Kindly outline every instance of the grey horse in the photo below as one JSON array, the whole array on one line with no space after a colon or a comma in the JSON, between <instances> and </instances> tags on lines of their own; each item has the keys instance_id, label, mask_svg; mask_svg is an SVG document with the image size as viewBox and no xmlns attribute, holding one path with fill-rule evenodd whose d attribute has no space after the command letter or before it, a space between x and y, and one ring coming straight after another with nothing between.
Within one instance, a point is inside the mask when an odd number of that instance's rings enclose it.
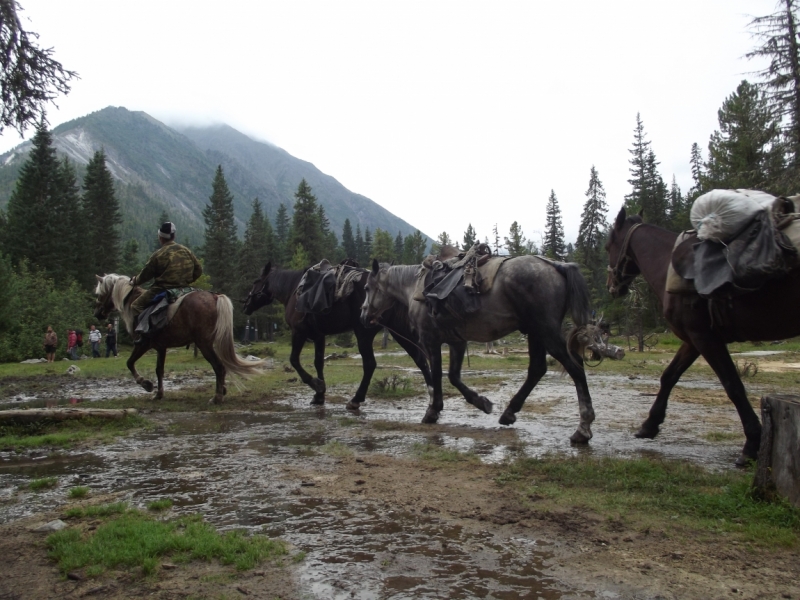
<instances>
[{"instance_id":1,"label":"grey horse","mask_svg":"<svg viewBox=\"0 0 800 600\"><path fill-rule=\"evenodd\" d=\"M374 261L367 282L366 297L360 313L363 324L379 324L382 313L397 305L402 305L408 310L412 328L429 361L432 378L431 402L422 423L436 423L443 408L441 344L446 343L451 346L449 380L463 395L469 403L489 414L493 406L489 400L467 387L461 379L461 368L468 341L487 342L498 339L518 330L527 336L530 360L526 379L499 419L500 424L512 425L531 391L547 370L546 359L547 352L560 363L575 382L579 403L580 425L570 439L574 443L586 443L592 438L591 425L595 416L584 370L582 356L589 336L581 335L589 321L589 292L577 264L556 262L535 256L522 256L507 260L498 271L489 291L481 295L480 309L453 325L451 320L447 327L440 327L425 303L413 299L420 266L391 266ZM566 340L562 332L562 323L568 309L575 324Z\"/></svg>"}]
</instances>

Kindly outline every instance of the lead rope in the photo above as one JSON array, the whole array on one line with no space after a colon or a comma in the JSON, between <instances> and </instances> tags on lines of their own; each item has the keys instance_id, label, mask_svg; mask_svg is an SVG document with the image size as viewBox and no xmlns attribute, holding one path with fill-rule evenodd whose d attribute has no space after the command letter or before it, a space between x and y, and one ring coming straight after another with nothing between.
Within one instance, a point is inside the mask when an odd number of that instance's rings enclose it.
<instances>
[{"instance_id":1,"label":"lead rope","mask_svg":"<svg viewBox=\"0 0 800 600\"><path fill-rule=\"evenodd\" d=\"M385 328L391 332L393 336L402 338L410 343L418 349L419 349L428 362L430 367L430 358L423 348L416 343L412 340L400 334L387 325L377 320L378 324Z\"/></svg>"}]
</instances>

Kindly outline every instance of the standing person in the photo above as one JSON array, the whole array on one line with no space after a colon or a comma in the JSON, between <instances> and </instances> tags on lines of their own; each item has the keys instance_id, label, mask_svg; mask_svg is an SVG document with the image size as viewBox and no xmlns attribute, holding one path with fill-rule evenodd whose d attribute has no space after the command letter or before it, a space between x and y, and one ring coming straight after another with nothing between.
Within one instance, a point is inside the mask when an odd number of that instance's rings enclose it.
<instances>
[{"instance_id":1,"label":"standing person","mask_svg":"<svg viewBox=\"0 0 800 600\"><path fill-rule=\"evenodd\" d=\"M116 359L118 355L117 350L117 334L112 322L107 323L106 344L106 352L105 357L108 358L112 352Z\"/></svg>"},{"instance_id":2,"label":"standing person","mask_svg":"<svg viewBox=\"0 0 800 600\"><path fill-rule=\"evenodd\" d=\"M67 351L72 360L78 360L77 351L77 335L75 331L71 329L67 329Z\"/></svg>"},{"instance_id":3,"label":"standing person","mask_svg":"<svg viewBox=\"0 0 800 600\"><path fill-rule=\"evenodd\" d=\"M93 325L90 325L89 340L91 344L92 358L100 358L100 343L102 336L101 332Z\"/></svg>"},{"instance_id":4,"label":"standing person","mask_svg":"<svg viewBox=\"0 0 800 600\"><path fill-rule=\"evenodd\" d=\"M188 248L174 242L176 229L172 222L164 222L158 230L158 240L161 247L153 253L140 273L131 279L131 285L140 285L154 279L153 283L150 288L144 291L132 304L132 309L136 319L134 327L138 324L138 316L156 295L169 289L188 286L202 275L202 267L194 254ZM134 343L138 343L141 339L136 339Z\"/></svg>"},{"instance_id":5,"label":"standing person","mask_svg":"<svg viewBox=\"0 0 800 600\"><path fill-rule=\"evenodd\" d=\"M47 363L53 363L54 361L55 352L58 341L57 335L51 326L47 326L47 331L44 338L44 348L46 353Z\"/></svg>"}]
</instances>

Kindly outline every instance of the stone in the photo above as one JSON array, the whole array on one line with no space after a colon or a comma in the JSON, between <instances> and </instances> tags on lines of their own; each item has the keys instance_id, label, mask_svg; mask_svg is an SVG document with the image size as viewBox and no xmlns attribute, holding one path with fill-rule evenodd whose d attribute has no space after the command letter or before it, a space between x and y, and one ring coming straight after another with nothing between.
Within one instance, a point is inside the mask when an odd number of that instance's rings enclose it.
<instances>
[{"instance_id":1,"label":"stone","mask_svg":"<svg viewBox=\"0 0 800 600\"><path fill-rule=\"evenodd\" d=\"M37 532L51 532L58 531L67 527L66 523L59 519L56 519L45 524L32 528L32 531Z\"/></svg>"}]
</instances>

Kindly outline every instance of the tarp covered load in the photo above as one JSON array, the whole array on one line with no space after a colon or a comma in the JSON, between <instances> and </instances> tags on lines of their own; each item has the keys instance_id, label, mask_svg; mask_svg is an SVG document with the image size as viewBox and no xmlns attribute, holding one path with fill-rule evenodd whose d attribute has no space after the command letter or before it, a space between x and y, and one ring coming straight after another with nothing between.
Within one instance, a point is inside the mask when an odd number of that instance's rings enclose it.
<instances>
[{"instance_id":1,"label":"tarp covered load","mask_svg":"<svg viewBox=\"0 0 800 600\"><path fill-rule=\"evenodd\" d=\"M746 225L750 223L759 211L770 209L776 198L764 192L751 190L732 190L716 189L702 195L696 199L691 208L690 219L699 239L717 242L727 242L739 233Z\"/></svg>"}]
</instances>

